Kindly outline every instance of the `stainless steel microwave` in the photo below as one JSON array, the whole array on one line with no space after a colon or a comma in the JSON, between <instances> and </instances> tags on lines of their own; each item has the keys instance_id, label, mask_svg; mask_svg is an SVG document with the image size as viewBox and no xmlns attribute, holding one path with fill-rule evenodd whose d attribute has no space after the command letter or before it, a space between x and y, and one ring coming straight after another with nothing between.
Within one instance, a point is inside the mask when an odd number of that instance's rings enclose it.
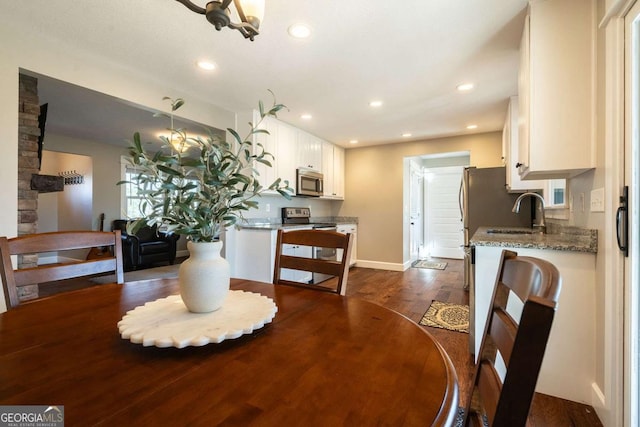
<instances>
[{"instance_id":1,"label":"stainless steel microwave","mask_svg":"<svg viewBox=\"0 0 640 427\"><path fill-rule=\"evenodd\" d=\"M298 168L296 174L297 178L296 195L318 197L323 195L323 174L309 169Z\"/></svg>"}]
</instances>

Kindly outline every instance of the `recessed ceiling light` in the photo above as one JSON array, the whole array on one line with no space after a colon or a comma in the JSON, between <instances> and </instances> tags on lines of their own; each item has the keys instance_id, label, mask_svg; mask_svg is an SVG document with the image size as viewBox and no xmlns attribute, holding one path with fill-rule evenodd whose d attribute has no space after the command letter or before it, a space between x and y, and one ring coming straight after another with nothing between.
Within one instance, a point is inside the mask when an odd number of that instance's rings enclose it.
<instances>
[{"instance_id":1,"label":"recessed ceiling light","mask_svg":"<svg viewBox=\"0 0 640 427\"><path fill-rule=\"evenodd\" d=\"M464 84L460 84L456 87L458 91L464 92L465 91L469 91L473 89L474 88L474 84L472 83L462 83Z\"/></svg>"},{"instance_id":2,"label":"recessed ceiling light","mask_svg":"<svg viewBox=\"0 0 640 427\"><path fill-rule=\"evenodd\" d=\"M295 38L306 38L310 36L311 31L309 27L307 25L299 23L298 23L291 25L288 29L288 31L289 35Z\"/></svg>"},{"instance_id":3,"label":"recessed ceiling light","mask_svg":"<svg viewBox=\"0 0 640 427\"><path fill-rule=\"evenodd\" d=\"M199 68L207 71L211 71L215 69L215 64L214 64L211 62L203 60L201 60L196 63Z\"/></svg>"},{"instance_id":4,"label":"recessed ceiling light","mask_svg":"<svg viewBox=\"0 0 640 427\"><path fill-rule=\"evenodd\" d=\"M465 127L470 130L478 128L478 125L472 124Z\"/></svg>"},{"instance_id":5,"label":"recessed ceiling light","mask_svg":"<svg viewBox=\"0 0 640 427\"><path fill-rule=\"evenodd\" d=\"M370 102L369 105L370 106L376 108L374 107L379 107L383 104L381 100L374 100Z\"/></svg>"},{"instance_id":6,"label":"recessed ceiling light","mask_svg":"<svg viewBox=\"0 0 640 427\"><path fill-rule=\"evenodd\" d=\"M310 114L302 114L300 117L305 120L308 120L312 118L312 115Z\"/></svg>"},{"instance_id":7,"label":"recessed ceiling light","mask_svg":"<svg viewBox=\"0 0 640 427\"><path fill-rule=\"evenodd\" d=\"M354 139L353 139L349 141L351 144L357 144L358 142L358 140Z\"/></svg>"},{"instance_id":8,"label":"recessed ceiling light","mask_svg":"<svg viewBox=\"0 0 640 427\"><path fill-rule=\"evenodd\" d=\"M413 135L410 133L406 132L402 134L402 137L410 137Z\"/></svg>"}]
</instances>

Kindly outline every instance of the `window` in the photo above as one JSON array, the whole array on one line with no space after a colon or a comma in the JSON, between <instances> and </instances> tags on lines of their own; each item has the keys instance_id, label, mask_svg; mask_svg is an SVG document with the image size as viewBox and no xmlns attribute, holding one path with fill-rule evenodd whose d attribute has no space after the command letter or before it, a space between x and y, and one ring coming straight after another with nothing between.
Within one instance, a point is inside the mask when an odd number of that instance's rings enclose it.
<instances>
[{"instance_id":1,"label":"window","mask_svg":"<svg viewBox=\"0 0 640 427\"><path fill-rule=\"evenodd\" d=\"M123 156L121 159L121 180L128 182L121 185L121 211L126 219L134 219L146 216L142 209L144 198L140 195L138 186L135 183L135 179L139 173ZM191 191L197 192L199 187ZM185 179L189 180L192 178L187 178ZM195 182L197 185L197 179Z\"/></svg>"},{"instance_id":2,"label":"window","mask_svg":"<svg viewBox=\"0 0 640 427\"><path fill-rule=\"evenodd\" d=\"M138 173L134 168L127 164L123 164L121 177L125 181L130 181L126 184L121 185L122 211L126 218L138 218L144 215L141 209L142 202L143 200L138 191L138 187L132 182L134 178Z\"/></svg>"},{"instance_id":3,"label":"window","mask_svg":"<svg viewBox=\"0 0 640 427\"><path fill-rule=\"evenodd\" d=\"M545 193L545 204L546 208L566 208L566 179L549 179L547 185Z\"/></svg>"}]
</instances>

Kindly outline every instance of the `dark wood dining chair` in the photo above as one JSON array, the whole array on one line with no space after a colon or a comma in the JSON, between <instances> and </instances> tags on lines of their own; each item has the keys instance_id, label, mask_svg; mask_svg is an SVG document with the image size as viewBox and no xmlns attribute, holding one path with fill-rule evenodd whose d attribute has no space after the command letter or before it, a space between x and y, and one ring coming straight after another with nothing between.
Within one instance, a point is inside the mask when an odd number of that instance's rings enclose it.
<instances>
[{"instance_id":1,"label":"dark wood dining chair","mask_svg":"<svg viewBox=\"0 0 640 427\"><path fill-rule=\"evenodd\" d=\"M114 232L84 231L52 232L26 235L13 238L0 237L0 260L2 265L0 269L5 299L8 309L19 306L19 288L24 286L104 273L114 272L118 283L124 283L122 252L120 230ZM14 270L11 259L11 255L24 255L92 248L101 248L101 257L86 257L81 260L65 263L46 264Z\"/></svg>"},{"instance_id":2,"label":"dark wood dining chair","mask_svg":"<svg viewBox=\"0 0 640 427\"><path fill-rule=\"evenodd\" d=\"M529 412L558 301L561 287L559 272L553 264L537 258L518 256L513 252L504 250L502 254L487 321L480 347L474 377L472 393L465 411L465 426L517 427L526 425ZM507 313L507 299L516 297L523 304L519 322L513 319L514 313ZM506 367L503 378L496 366L496 355L498 351Z\"/></svg>"},{"instance_id":3,"label":"dark wood dining chair","mask_svg":"<svg viewBox=\"0 0 640 427\"><path fill-rule=\"evenodd\" d=\"M279 229L277 237L273 283L303 287L323 291L333 292L341 295L345 295L348 276L353 235L349 233L344 234L328 230L298 230L286 231ZM315 248L336 249L336 256L332 259L326 259L314 257L305 257L285 254L284 245L296 245L310 247L315 251ZM330 279L320 284L299 282L282 278L282 269L295 270L334 276L338 279Z\"/></svg>"}]
</instances>

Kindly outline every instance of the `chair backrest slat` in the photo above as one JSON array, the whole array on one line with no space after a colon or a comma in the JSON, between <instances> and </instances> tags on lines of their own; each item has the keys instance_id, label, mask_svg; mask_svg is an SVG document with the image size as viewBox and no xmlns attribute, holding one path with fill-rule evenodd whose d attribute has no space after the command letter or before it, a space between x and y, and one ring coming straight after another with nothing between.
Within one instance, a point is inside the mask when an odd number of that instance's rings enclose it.
<instances>
[{"instance_id":1,"label":"chair backrest slat","mask_svg":"<svg viewBox=\"0 0 640 427\"><path fill-rule=\"evenodd\" d=\"M481 342L472 389L465 413L465 425L484 416L489 425L495 427L525 427L552 324L561 288L561 282L558 270L550 263L544 260L530 257L521 257L513 252L504 250L502 254L484 333ZM518 297L524 308L517 323L507 310L507 300ZM507 371L500 374L496 362L498 352L504 363Z\"/></svg>"},{"instance_id":2,"label":"chair backrest slat","mask_svg":"<svg viewBox=\"0 0 640 427\"><path fill-rule=\"evenodd\" d=\"M14 270L14 275L16 286L23 286L31 284L55 281L116 271L116 262L115 258L108 258L76 263L57 265L45 265L40 267L24 269Z\"/></svg>"},{"instance_id":3,"label":"chair backrest slat","mask_svg":"<svg viewBox=\"0 0 640 427\"><path fill-rule=\"evenodd\" d=\"M517 332L518 325L515 322L507 312L500 309L494 311L492 318L490 334L492 336L493 342L496 348L500 353L505 363L508 364Z\"/></svg>"},{"instance_id":4,"label":"chair backrest slat","mask_svg":"<svg viewBox=\"0 0 640 427\"><path fill-rule=\"evenodd\" d=\"M353 235L339 233L327 230L299 230L285 231L280 229L277 238L273 283L305 287L317 290L334 292L341 295L345 295ZM325 274L338 277L336 287L328 287L287 280L281 277L281 269L286 269ZM283 245L297 245L318 248L336 249L337 256L335 260L316 258L308 258L283 254Z\"/></svg>"},{"instance_id":5,"label":"chair backrest slat","mask_svg":"<svg viewBox=\"0 0 640 427\"><path fill-rule=\"evenodd\" d=\"M282 268L314 272L336 276L340 275L342 268L342 264L337 261L317 260L319 259L297 257L282 255L280 258L280 267Z\"/></svg>"},{"instance_id":6,"label":"chair backrest slat","mask_svg":"<svg viewBox=\"0 0 640 427\"><path fill-rule=\"evenodd\" d=\"M124 283L121 236L119 230L114 232L80 231L54 232L26 235L9 239L5 237L0 237L0 257L2 267L0 271L3 283L3 289L8 308L15 307L20 304L18 288L23 286L111 272L115 273L117 283ZM48 264L14 270L11 259L11 255L23 255L92 248L105 248L100 257L95 259L83 259L72 262L60 264ZM113 248L107 252L106 248Z\"/></svg>"}]
</instances>

